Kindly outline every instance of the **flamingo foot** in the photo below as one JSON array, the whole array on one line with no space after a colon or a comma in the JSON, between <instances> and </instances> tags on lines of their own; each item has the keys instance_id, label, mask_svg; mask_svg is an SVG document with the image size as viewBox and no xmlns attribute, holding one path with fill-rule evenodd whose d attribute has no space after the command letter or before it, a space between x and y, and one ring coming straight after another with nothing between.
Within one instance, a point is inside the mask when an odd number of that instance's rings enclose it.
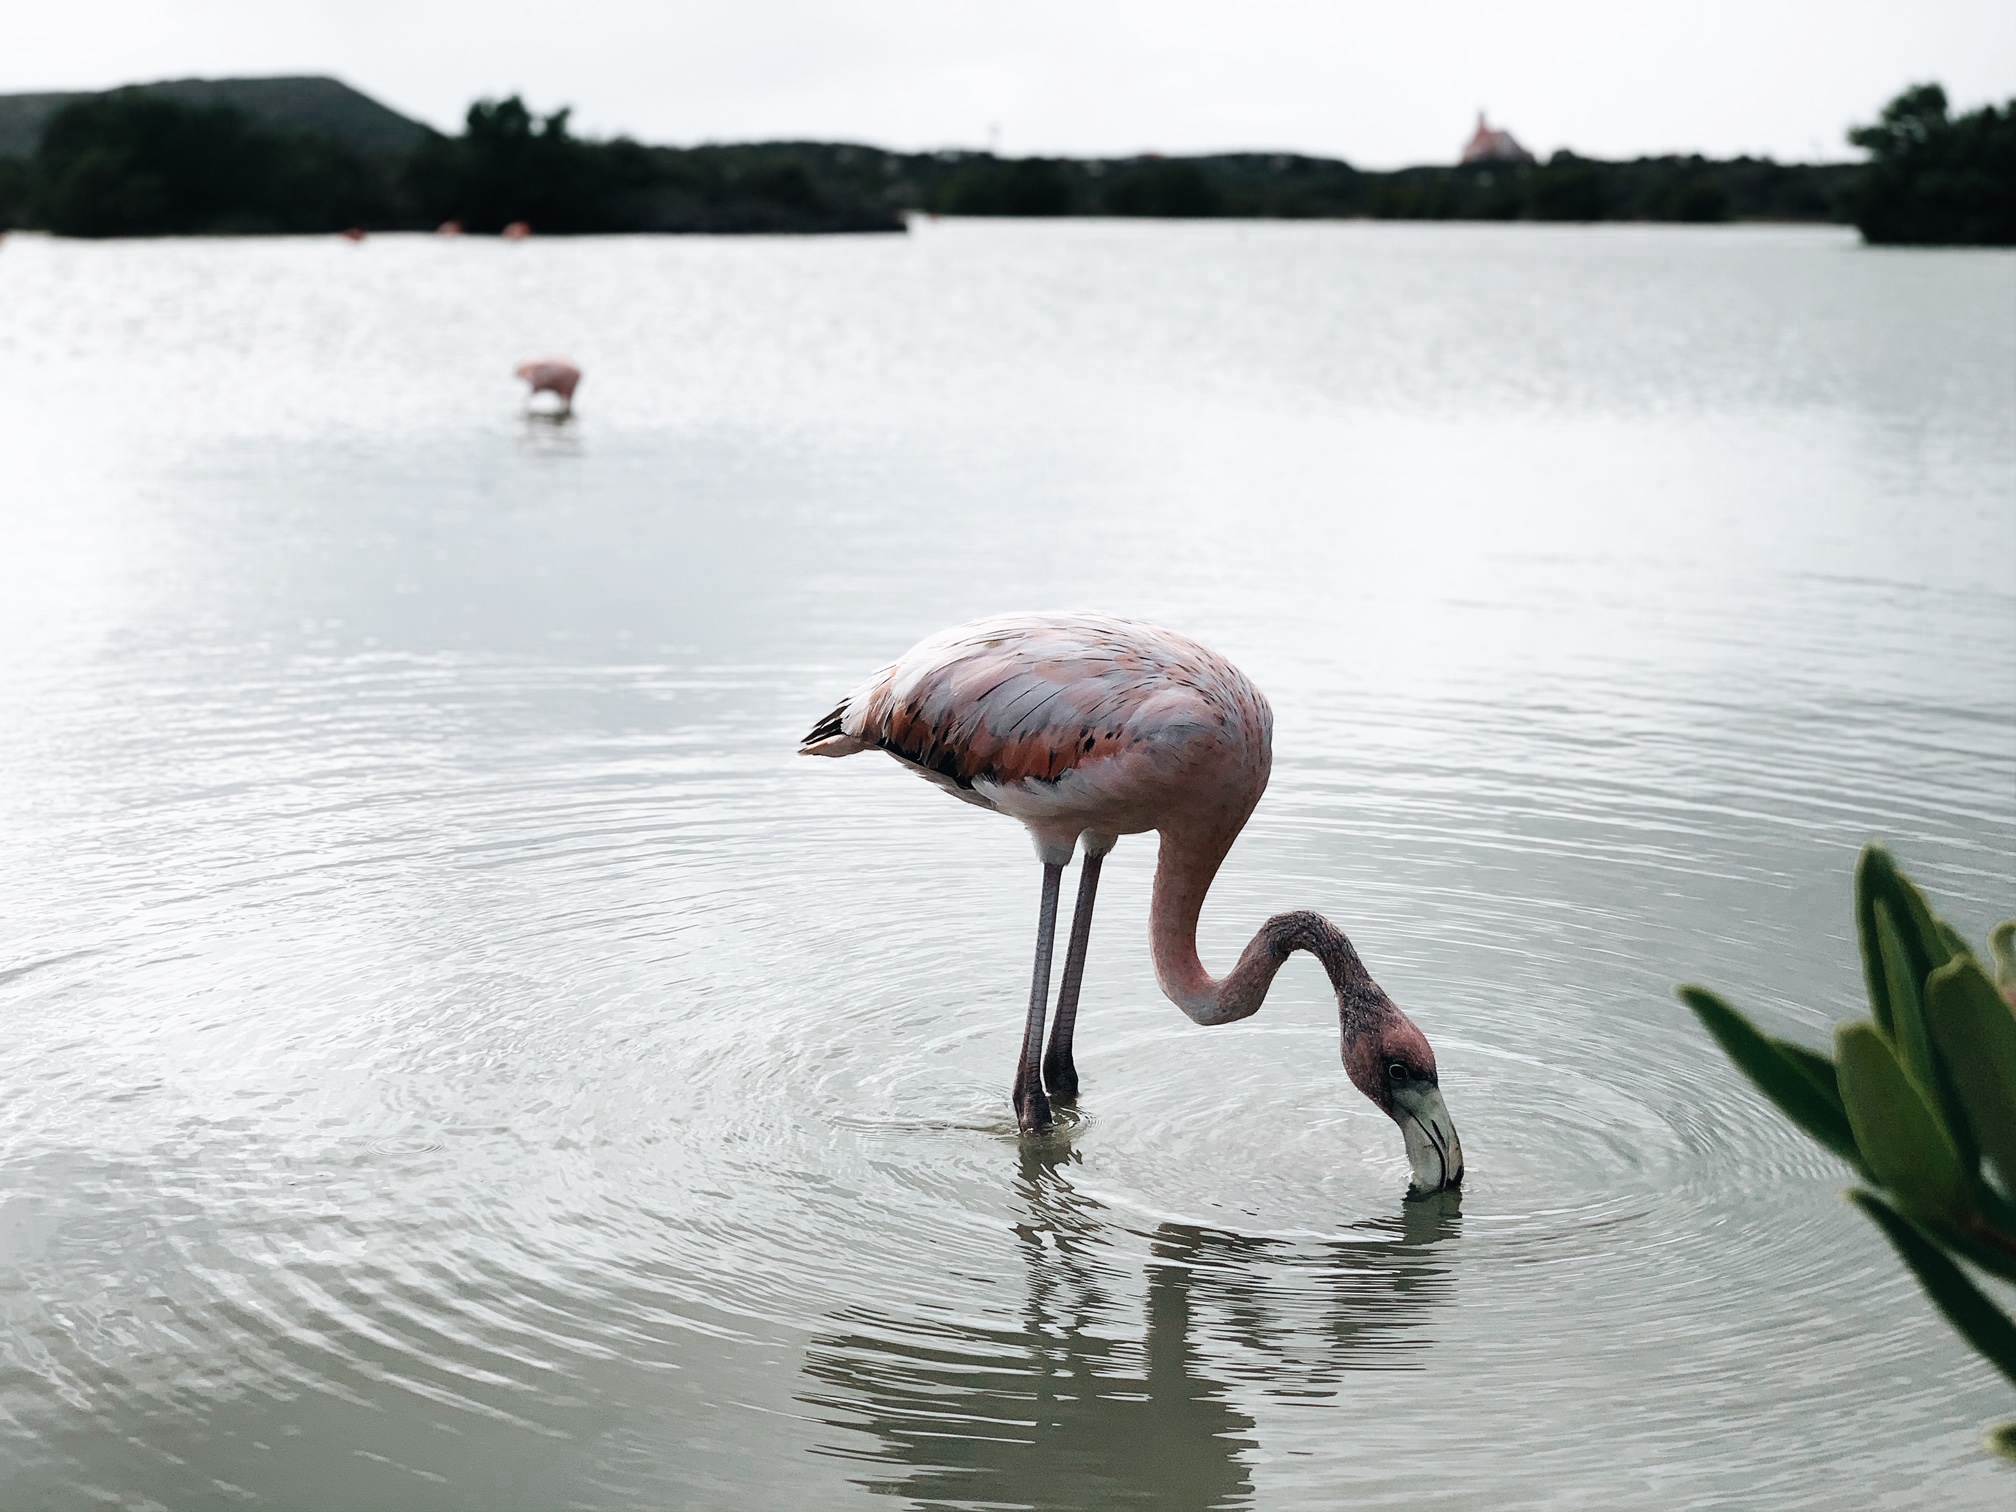
<instances>
[{"instance_id":1,"label":"flamingo foot","mask_svg":"<svg viewBox=\"0 0 2016 1512\"><path fill-rule=\"evenodd\" d=\"M1054 1126L1050 1099L1041 1087L1028 1088L1018 1085L1013 1096L1019 1130L1023 1135L1039 1135L1049 1132Z\"/></svg>"},{"instance_id":2,"label":"flamingo foot","mask_svg":"<svg viewBox=\"0 0 2016 1512\"><path fill-rule=\"evenodd\" d=\"M1079 1093L1079 1078L1068 1047L1062 1047L1063 1054L1058 1053L1058 1047L1054 1046L1043 1062L1043 1078L1049 1102L1065 1106L1075 1106Z\"/></svg>"}]
</instances>

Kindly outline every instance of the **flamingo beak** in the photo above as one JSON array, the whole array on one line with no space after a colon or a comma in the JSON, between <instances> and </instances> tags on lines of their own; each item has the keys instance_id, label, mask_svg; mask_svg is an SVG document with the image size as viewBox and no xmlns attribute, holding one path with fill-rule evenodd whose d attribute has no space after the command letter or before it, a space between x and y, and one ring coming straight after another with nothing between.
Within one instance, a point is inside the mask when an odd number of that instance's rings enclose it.
<instances>
[{"instance_id":1,"label":"flamingo beak","mask_svg":"<svg viewBox=\"0 0 2016 1512\"><path fill-rule=\"evenodd\" d=\"M1437 1084L1418 1082L1393 1091L1392 1115L1403 1133L1413 1178L1408 1195L1417 1197L1459 1185L1464 1172L1464 1161L1459 1139Z\"/></svg>"}]
</instances>

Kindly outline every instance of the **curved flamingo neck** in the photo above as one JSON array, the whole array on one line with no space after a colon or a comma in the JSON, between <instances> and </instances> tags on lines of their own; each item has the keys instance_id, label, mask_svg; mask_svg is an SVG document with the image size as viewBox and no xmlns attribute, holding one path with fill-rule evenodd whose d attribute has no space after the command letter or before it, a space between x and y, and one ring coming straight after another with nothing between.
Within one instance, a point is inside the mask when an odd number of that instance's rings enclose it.
<instances>
[{"instance_id":1,"label":"curved flamingo neck","mask_svg":"<svg viewBox=\"0 0 2016 1512\"><path fill-rule=\"evenodd\" d=\"M1213 978L1197 956L1196 931L1204 899L1237 831L1230 836L1185 836L1163 831L1155 876L1150 921L1151 952L1161 990L1197 1023L1220 1024L1251 1016L1262 1004L1276 974L1294 950L1307 950L1321 961L1334 987L1345 1024L1371 1019L1391 1004L1371 977L1347 937L1319 913L1303 910L1269 917L1249 943L1232 971L1222 979Z\"/></svg>"}]
</instances>

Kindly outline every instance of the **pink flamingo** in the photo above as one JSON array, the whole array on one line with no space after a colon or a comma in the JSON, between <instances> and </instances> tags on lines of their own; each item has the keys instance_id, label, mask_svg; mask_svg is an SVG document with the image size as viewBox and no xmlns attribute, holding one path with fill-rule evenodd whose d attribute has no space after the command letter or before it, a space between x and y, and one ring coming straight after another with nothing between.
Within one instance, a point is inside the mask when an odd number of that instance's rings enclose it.
<instances>
[{"instance_id":1,"label":"pink flamingo","mask_svg":"<svg viewBox=\"0 0 2016 1512\"><path fill-rule=\"evenodd\" d=\"M572 397L582 377L581 369L572 362L560 357L543 357L520 362L513 374L530 385L530 398L542 391L553 392L561 399L561 414L571 414Z\"/></svg>"},{"instance_id":2,"label":"pink flamingo","mask_svg":"<svg viewBox=\"0 0 2016 1512\"><path fill-rule=\"evenodd\" d=\"M1227 977L1214 980L1198 959L1195 931L1207 889L1265 789L1271 766L1271 710L1257 687L1225 659L1185 636L1138 622L1094 614L1024 614L978 620L929 637L853 691L805 737L800 754L840 757L879 748L960 799L1020 820L1030 830L1043 870L1034 973L1013 1097L1020 1128L1034 1134L1051 1126L1050 1101L1073 1102L1079 1087L1071 1046L1100 866L1121 835L1157 830L1161 841L1150 915L1151 952L1162 992L1200 1025L1224 1024L1253 1015L1290 952L1307 949L1322 962L1337 993L1344 1065L1352 1082L1402 1129L1417 1192L1454 1186L1464 1174L1461 1147L1439 1088L1434 1053L1425 1036L1373 981L1347 937L1318 913L1291 911L1266 920ZM1083 838L1085 858L1047 1054L1044 1030L1062 870Z\"/></svg>"}]
</instances>

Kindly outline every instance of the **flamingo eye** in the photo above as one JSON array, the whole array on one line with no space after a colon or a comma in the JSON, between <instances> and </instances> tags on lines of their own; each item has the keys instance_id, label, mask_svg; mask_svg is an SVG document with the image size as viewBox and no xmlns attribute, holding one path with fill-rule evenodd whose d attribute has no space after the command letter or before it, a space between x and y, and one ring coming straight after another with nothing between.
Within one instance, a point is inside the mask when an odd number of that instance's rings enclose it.
<instances>
[{"instance_id":1,"label":"flamingo eye","mask_svg":"<svg viewBox=\"0 0 2016 1512\"><path fill-rule=\"evenodd\" d=\"M1409 1077L1408 1068L1403 1064L1397 1061L1389 1064L1388 1069L1389 1077L1396 1083L1408 1081Z\"/></svg>"}]
</instances>

